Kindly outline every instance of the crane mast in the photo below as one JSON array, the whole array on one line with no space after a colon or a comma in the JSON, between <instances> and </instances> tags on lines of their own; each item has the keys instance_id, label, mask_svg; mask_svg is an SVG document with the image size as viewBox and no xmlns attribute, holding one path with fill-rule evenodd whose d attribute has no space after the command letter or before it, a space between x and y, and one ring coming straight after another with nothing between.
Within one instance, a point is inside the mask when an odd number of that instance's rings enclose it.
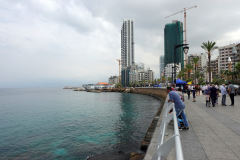
<instances>
[{"instance_id":1,"label":"crane mast","mask_svg":"<svg viewBox=\"0 0 240 160\"><path fill-rule=\"evenodd\" d=\"M185 8L182 10L170 15L165 17L166 18L173 16L180 13L184 12L184 37L185 35L184 43L187 44L187 36L186 21L186 11L190 9L195 8L198 6L197 5L187 8ZM185 59L184 64L185 62L184 67L186 65L187 61L187 54L185 54Z\"/></svg>"}]
</instances>

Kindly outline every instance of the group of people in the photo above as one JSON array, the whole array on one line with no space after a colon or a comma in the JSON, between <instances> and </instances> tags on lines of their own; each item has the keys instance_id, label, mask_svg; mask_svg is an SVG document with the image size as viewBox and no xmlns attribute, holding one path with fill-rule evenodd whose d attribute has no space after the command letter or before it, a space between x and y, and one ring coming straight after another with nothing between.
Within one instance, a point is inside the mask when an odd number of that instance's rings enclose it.
<instances>
[{"instance_id":1,"label":"group of people","mask_svg":"<svg viewBox=\"0 0 240 160\"><path fill-rule=\"evenodd\" d=\"M228 89L225 84L222 84L221 88L219 90L218 86L214 85L214 84L210 86L211 85L205 86L205 88L203 94L207 95L206 96L206 101L210 101L211 100L212 105L214 108L217 103L218 105L218 97L220 97L220 91L222 96L222 100L221 102L222 106L227 106L226 103L226 96L229 95L231 101L231 105L229 106L234 106L235 87L230 83L232 82L228 82Z\"/></svg>"},{"instance_id":2,"label":"group of people","mask_svg":"<svg viewBox=\"0 0 240 160\"><path fill-rule=\"evenodd\" d=\"M226 97L228 94L231 100L231 105L229 106L234 106L235 87L230 83L232 82L228 82L228 87L227 89L225 84L222 85L220 89L219 88L218 86L213 84L211 85L206 85L201 88L200 86L196 85L190 85L185 87L185 91L186 91L188 95L188 99L190 99L190 94L192 91L193 97L193 102L196 102L195 97L196 99L196 92L198 92L200 96L201 89L204 95L206 95L206 100L211 100L213 108L218 102L219 93L221 90L222 98L222 106L226 106ZM180 123L178 118L178 125L180 130L185 129L185 130L189 130L189 127L187 118L184 111L185 107L184 100L184 95L182 92L181 86L178 91L176 91L174 86L172 87L167 87L166 90L169 95L169 99L168 102L172 102L175 104L175 108L177 117L181 117L183 121L183 125L182 127Z\"/></svg>"}]
</instances>

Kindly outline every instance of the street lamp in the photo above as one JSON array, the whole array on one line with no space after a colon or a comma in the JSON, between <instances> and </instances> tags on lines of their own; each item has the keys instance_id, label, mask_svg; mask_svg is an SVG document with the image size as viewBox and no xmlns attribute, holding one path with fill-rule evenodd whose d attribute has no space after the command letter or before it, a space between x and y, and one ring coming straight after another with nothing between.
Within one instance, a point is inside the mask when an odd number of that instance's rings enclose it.
<instances>
[{"instance_id":1,"label":"street lamp","mask_svg":"<svg viewBox=\"0 0 240 160\"><path fill-rule=\"evenodd\" d=\"M237 52L236 49L235 45L232 49L233 56L234 60L233 67L233 75L235 79L235 64L236 56L235 56Z\"/></svg>"},{"instance_id":2,"label":"street lamp","mask_svg":"<svg viewBox=\"0 0 240 160\"><path fill-rule=\"evenodd\" d=\"M188 44L178 44L180 45L175 45L174 48L174 83L176 83L176 67L175 60L176 58L175 59L176 55L176 49L180 47L184 46L183 49L184 53L187 54L189 49Z\"/></svg>"}]
</instances>

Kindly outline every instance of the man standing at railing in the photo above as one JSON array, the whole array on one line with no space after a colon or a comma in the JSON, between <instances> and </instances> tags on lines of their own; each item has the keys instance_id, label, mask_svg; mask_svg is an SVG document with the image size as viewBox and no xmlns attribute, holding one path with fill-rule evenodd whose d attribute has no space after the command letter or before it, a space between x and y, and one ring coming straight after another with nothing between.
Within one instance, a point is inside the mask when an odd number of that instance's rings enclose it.
<instances>
[{"instance_id":1,"label":"man standing at railing","mask_svg":"<svg viewBox=\"0 0 240 160\"><path fill-rule=\"evenodd\" d=\"M181 99L179 95L176 91L172 90L172 88L171 87L167 87L167 89L166 90L168 94L169 92L169 98L168 102L172 102L175 103L176 114L178 118L179 114L182 118L184 123L184 127L181 127L179 120L177 118L179 128L180 130L184 129L189 130L189 127L187 118L184 111L185 107L185 105Z\"/></svg>"}]
</instances>

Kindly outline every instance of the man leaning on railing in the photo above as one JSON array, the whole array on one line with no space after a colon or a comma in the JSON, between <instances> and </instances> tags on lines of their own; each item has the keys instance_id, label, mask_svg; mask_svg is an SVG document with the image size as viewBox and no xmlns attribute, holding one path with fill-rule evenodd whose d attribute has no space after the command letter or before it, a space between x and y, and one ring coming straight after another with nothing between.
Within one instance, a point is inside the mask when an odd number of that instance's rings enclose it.
<instances>
[{"instance_id":1,"label":"man leaning on railing","mask_svg":"<svg viewBox=\"0 0 240 160\"><path fill-rule=\"evenodd\" d=\"M172 90L172 88L171 87L167 87L166 91L167 91L168 94L169 92L169 98L168 102L174 102L176 111L176 116L178 117L180 115L182 117L184 126L183 127L181 126L179 121L177 117L177 120L179 128L179 130L186 129L184 130L189 130L189 127L187 118L184 111L185 107L185 105L183 101L181 99L179 95L176 91Z\"/></svg>"}]
</instances>

